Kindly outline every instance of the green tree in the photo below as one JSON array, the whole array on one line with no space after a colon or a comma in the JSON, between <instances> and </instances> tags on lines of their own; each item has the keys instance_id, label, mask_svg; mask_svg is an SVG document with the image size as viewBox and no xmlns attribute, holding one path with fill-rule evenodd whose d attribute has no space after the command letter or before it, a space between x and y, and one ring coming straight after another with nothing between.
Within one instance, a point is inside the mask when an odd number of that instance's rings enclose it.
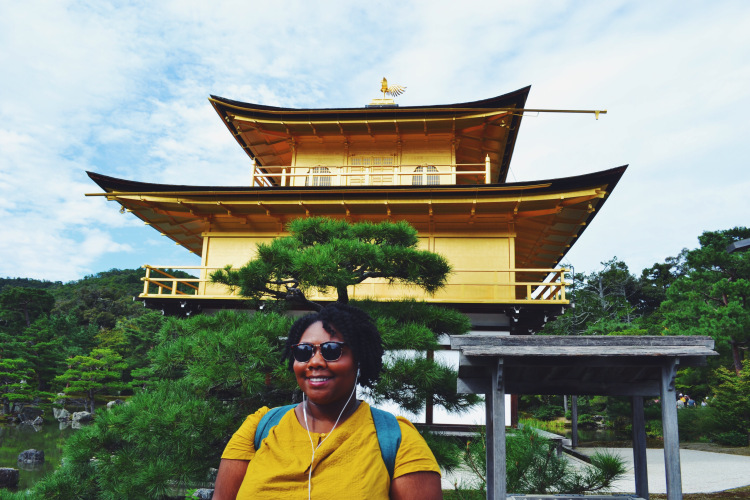
<instances>
[{"instance_id":1,"label":"green tree","mask_svg":"<svg viewBox=\"0 0 750 500\"><path fill-rule=\"evenodd\" d=\"M35 387L41 391L49 391L51 383L56 376L62 373L64 368L65 354L63 348L63 340L59 335L60 331L57 327L59 322L57 317L44 317L37 320L23 332L23 336L26 358L35 372Z\"/></svg>"},{"instance_id":2,"label":"green tree","mask_svg":"<svg viewBox=\"0 0 750 500\"><path fill-rule=\"evenodd\" d=\"M109 349L95 349L87 356L77 356L67 360L68 368L62 375L56 377L56 381L66 384L63 392L69 395L83 396L88 410L93 414L95 403L94 399L96 394L109 390L122 389L123 385L120 381L126 365L122 360L122 356Z\"/></svg>"},{"instance_id":3,"label":"green tree","mask_svg":"<svg viewBox=\"0 0 750 500\"><path fill-rule=\"evenodd\" d=\"M33 386L27 382L32 379L34 375L33 370L28 362L23 359L6 359L0 359L0 402L2 403L3 413L7 414L11 412L10 404L17 402L31 401L35 394Z\"/></svg>"},{"instance_id":4,"label":"green tree","mask_svg":"<svg viewBox=\"0 0 750 500\"><path fill-rule=\"evenodd\" d=\"M35 484L27 498L50 500L88 499L93 500L145 500L174 498L184 493L185 487L206 486L211 479L209 469L219 463L220 455L229 438L241 419L232 406L213 398L205 398L197 394L187 381L164 380L135 395L127 405L121 405L100 413L92 424L81 429L66 442L62 464L56 471Z\"/></svg>"},{"instance_id":5,"label":"green tree","mask_svg":"<svg viewBox=\"0 0 750 500\"><path fill-rule=\"evenodd\" d=\"M451 267L444 258L431 252L417 249L418 241L417 231L406 222L355 223L318 217L293 220L287 225L290 236L276 239L268 244L258 244L256 257L238 270L232 270L230 266L211 275L213 281L238 288L243 296L258 299L266 296L289 301L303 302L317 309L322 306L308 301L306 290L337 291L337 302L348 303L347 287L359 284L369 278L381 278L422 288L429 293L433 293L445 285Z\"/></svg>"},{"instance_id":6,"label":"green tree","mask_svg":"<svg viewBox=\"0 0 750 500\"><path fill-rule=\"evenodd\" d=\"M715 395L711 400L710 405L716 426L716 431L714 437L734 445L747 446L750 432L750 360L744 360L741 372L736 375L721 366L715 373L720 384L715 388Z\"/></svg>"},{"instance_id":7,"label":"green tree","mask_svg":"<svg viewBox=\"0 0 750 500\"><path fill-rule=\"evenodd\" d=\"M320 309L321 305L309 301L305 295L308 290L336 290L337 302L349 302L347 286L355 286L369 278L382 278L394 283L406 283L433 293L446 283L450 267L443 257L431 252L417 249L417 231L406 222L357 223L314 217L290 222L287 227L290 236L275 239L271 244L258 244L256 257L238 270L225 269L212 274L213 281L239 288L242 295L256 299L268 296L286 302L301 303ZM450 411L462 411L479 401L474 395L456 395L456 372L428 358L424 352L436 348L439 334L465 334L470 328L469 320L455 312L442 312L436 307L414 301L379 303L370 301L361 304L370 313L383 333L384 348L390 350L406 349L420 351L416 356L394 355L385 363L382 377L371 396L377 401L390 400L413 412L423 408L428 398Z\"/></svg>"},{"instance_id":8,"label":"green tree","mask_svg":"<svg viewBox=\"0 0 750 500\"><path fill-rule=\"evenodd\" d=\"M580 273L574 275L569 291L570 299L574 306L553 321L546 324L540 333L550 335L602 335L617 332L627 332L638 328L637 321L641 315L638 309L641 299L641 287L639 282L630 272L626 264L615 257L609 261L601 263L601 270L587 275Z\"/></svg>"},{"instance_id":9,"label":"green tree","mask_svg":"<svg viewBox=\"0 0 750 500\"><path fill-rule=\"evenodd\" d=\"M669 335L705 335L713 337L720 352L730 353L735 372L739 374L742 368L743 351L750 343L750 252L727 253L726 248L730 243L750 237L750 229L742 227L727 230L703 233L699 238L700 248L688 251L686 255L685 274L674 282L667 291L667 300L662 303L660 312L664 315L664 325Z\"/></svg>"},{"instance_id":10,"label":"green tree","mask_svg":"<svg viewBox=\"0 0 750 500\"><path fill-rule=\"evenodd\" d=\"M54 306L55 300L53 296L47 291L33 288L11 287L3 290L0 294L0 324L8 329L20 330L21 328L30 326L38 317L48 315Z\"/></svg>"}]
</instances>

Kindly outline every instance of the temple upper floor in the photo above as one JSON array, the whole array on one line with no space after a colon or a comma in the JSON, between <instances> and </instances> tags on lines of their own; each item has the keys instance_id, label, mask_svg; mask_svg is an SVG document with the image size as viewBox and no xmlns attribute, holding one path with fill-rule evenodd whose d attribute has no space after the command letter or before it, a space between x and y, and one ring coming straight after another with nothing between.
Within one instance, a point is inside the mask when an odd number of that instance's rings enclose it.
<instances>
[{"instance_id":1,"label":"temple upper floor","mask_svg":"<svg viewBox=\"0 0 750 500\"><path fill-rule=\"evenodd\" d=\"M530 87L526 88L486 100L444 105L420 106L371 106L364 108L315 109L282 108L246 103L213 96L209 100L224 123L251 160L251 186L406 186L498 184L505 182Z\"/></svg>"}]
</instances>

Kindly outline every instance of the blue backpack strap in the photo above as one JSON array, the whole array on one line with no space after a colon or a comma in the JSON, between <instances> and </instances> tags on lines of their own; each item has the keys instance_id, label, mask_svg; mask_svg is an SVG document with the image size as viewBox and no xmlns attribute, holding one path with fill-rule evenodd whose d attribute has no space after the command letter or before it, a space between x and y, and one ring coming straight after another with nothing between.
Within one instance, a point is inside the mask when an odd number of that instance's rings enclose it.
<instances>
[{"instance_id":1,"label":"blue backpack strap","mask_svg":"<svg viewBox=\"0 0 750 500\"><path fill-rule=\"evenodd\" d=\"M375 427L382 458L392 480L394 472L396 457L401 441L401 431L396 417L390 413L373 407L370 407Z\"/></svg>"},{"instance_id":2,"label":"blue backpack strap","mask_svg":"<svg viewBox=\"0 0 750 500\"><path fill-rule=\"evenodd\" d=\"M276 426L285 414L296 406L296 404L286 405L287 406L276 407L272 409L261 418L255 431L254 444L256 452L258 451L262 442L267 436L271 429Z\"/></svg>"}]
</instances>

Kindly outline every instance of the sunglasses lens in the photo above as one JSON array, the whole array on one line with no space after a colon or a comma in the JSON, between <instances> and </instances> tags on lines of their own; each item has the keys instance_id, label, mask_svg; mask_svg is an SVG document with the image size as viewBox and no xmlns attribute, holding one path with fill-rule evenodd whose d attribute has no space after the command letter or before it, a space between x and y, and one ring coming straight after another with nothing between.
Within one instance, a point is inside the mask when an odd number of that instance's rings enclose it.
<instances>
[{"instance_id":1,"label":"sunglasses lens","mask_svg":"<svg viewBox=\"0 0 750 500\"><path fill-rule=\"evenodd\" d=\"M323 359L327 361L336 361L341 357L343 349L342 348L342 343L336 342L325 342L319 345L307 344L297 344L292 347L292 352L294 359L298 362L308 362L314 355L316 348L319 348Z\"/></svg>"},{"instance_id":2,"label":"sunglasses lens","mask_svg":"<svg viewBox=\"0 0 750 500\"><path fill-rule=\"evenodd\" d=\"M307 362L312 358L314 350L314 346L307 344L298 344L293 347L293 355L296 361L301 362Z\"/></svg>"},{"instance_id":3,"label":"sunglasses lens","mask_svg":"<svg viewBox=\"0 0 750 500\"><path fill-rule=\"evenodd\" d=\"M333 342L327 342L320 345L321 354L326 361L336 361L341 357L342 353L342 349L341 344Z\"/></svg>"}]
</instances>

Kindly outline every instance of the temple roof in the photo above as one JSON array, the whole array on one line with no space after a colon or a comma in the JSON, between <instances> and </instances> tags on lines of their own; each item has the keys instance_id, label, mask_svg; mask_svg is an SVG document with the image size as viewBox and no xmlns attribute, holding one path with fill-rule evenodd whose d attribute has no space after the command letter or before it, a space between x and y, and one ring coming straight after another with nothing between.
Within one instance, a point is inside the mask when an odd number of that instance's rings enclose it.
<instances>
[{"instance_id":1,"label":"temple roof","mask_svg":"<svg viewBox=\"0 0 750 500\"><path fill-rule=\"evenodd\" d=\"M483 100L445 105L407 106L383 106L360 108L301 109L267 106L236 101L212 95L209 100L239 144L261 166L287 166L292 164L293 144L308 140L337 142L393 138L397 141L411 137L443 136L448 140L456 140L456 164L483 164L488 154L492 164L492 183L505 182L521 121L524 106L531 87L526 87L507 94Z\"/></svg>"},{"instance_id":2,"label":"temple roof","mask_svg":"<svg viewBox=\"0 0 750 500\"><path fill-rule=\"evenodd\" d=\"M89 177L106 192L95 194L117 202L163 234L197 255L202 255L204 232L241 233L257 230L282 232L284 224L298 217L325 216L350 220L406 220L423 232L429 225L440 226L445 230L490 227L495 230L502 227L515 234L516 268L554 268L591 221L627 168L623 166L608 170L579 176L530 182L498 184L414 186L307 186L295 187L195 186L156 184L125 180L88 172Z\"/></svg>"}]
</instances>

